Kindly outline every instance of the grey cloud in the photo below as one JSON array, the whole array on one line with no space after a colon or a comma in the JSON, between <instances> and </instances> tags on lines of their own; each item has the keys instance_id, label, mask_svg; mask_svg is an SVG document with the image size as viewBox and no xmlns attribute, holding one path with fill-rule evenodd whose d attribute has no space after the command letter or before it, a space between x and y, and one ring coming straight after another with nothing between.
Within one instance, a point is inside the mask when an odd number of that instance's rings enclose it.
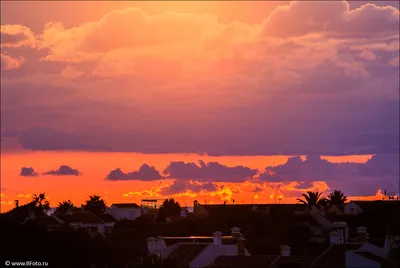
<instances>
[{"instance_id":1,"label":"grey cloud","mask_svg":"<svg viewBox=\"0 0 400 268\"><path fill-rule=\"evenodd\" d=\"M310 156L304 161L299 157L292 157L284 164L274 167L266 167L265 171L259 177L261 181L278 182L291 182L289 181L303 182L302 188L307 188L314 181L325 181L331 189L340 189L349 195L374 195L378 189L391 189L391 191L397 191L399 188L399 154L392 154L390 155L375 155L365 163L332 163L317 156Z\"/></svg>"},{"instance_id":2,"label":"grey cloud","mask_svg":"<svg viewBox=\"0 0 400 268\"><path fill-rule=\"evenodd\" d=\"M150 166L146 164L144 164L138 169L140 170L136 171L125 173L120 169L118 168L112 171L107 175L106 180L116 181L123 180L136 180L149 181L163 179L163 176L158 172L154 166Z\"/></svg>"},{"instance_id":3,"label":"grey cloud","mask_svg":"<svg viewBox=\"0 0 400 268\"><path fill-rule=\"evenodd\" d=\"M51 170L43 173L43 175L48 175L65 176L72 175L76 176L81 175L81 171L80 173L77 169L70 168L72 167L66 165L62 165L56 170Z\"/></svg>"},{"instance_id":4,"label":"grey cloud","mask_svg":"<svg viewBox=\"0 0 400 268\"><path fill-rule=\"evenodd\" d=\"M193 192L198 192L203 191L210 192L215 191L217 187L214 183L208 182L196 182L184 180L175 180L172 185L168 186L169 187L162 188L161 193L163 195L172 195L177 194L184 193L189 190Z\"/></svg>"},{"instance_id":5,"label":"grey cloud","mask_svg":"<svg viewBox=\"0 0 400 268\"><path fill-rule=\"evenodd\" d=\"M29 46L33 46L35 38L33 33L28 27L17 25L1 25L1 37L0 35L1 43L1 47L14 47ZM12 30L8 29L11 28Z\"/></svg>"},{"instance_id":6,"label":"grey cloud","mask_svg":"<svg viewBox=\"0 0 400 268\"><path fill-rule=\"evenodd\" d=\"M204 180L212 181L217 182L236 182L245 181L250 178L254 176L257 172L257 170L242 166L229 167L221 164L217 162L212 162L206 163L200 160L198 166L196 163L172 162L169 165L163 172L169 178L179 179Z\"/></svg>"},{"instance_id":7,"label":"grey cloud","mask_svg":"<svg viewBox=\"0 0 400 268\"><path fill-rule=\"evenodd\" d=\"M398 177L400 173L399 170L400 161L399 154L393 154L391 155L376 155L374 156L364 164L359 165L359 171L361 175L365 176L376 177L389 176Z\"/></svg>"},{"instance_id":8,"label":"grey cloud","mask_svg":"<svg viewBox=\"0 0 400 268\"><path fill-rule=\"evenodd\" d=\"M22 167L20 172L20 176L29 177L33 177L38 176L38 173L31 167Z\"/></svg>"}]
</instances>

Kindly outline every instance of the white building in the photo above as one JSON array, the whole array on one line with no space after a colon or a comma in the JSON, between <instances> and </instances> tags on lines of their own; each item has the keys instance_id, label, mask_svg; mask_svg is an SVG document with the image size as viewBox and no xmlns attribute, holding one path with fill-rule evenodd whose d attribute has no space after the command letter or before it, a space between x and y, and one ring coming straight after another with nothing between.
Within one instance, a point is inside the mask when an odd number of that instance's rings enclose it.
<instances>
[{"instance_id":1,"label":"white building","mask_svg":"<svg viewBox=\"0 0 400 268\"><path fill-rule=\"evenodd\" d=\"M119 203L117 204L112 204L110 208L107 209L107 212L111 214L114 218L118 220L125 219L133 220L141 216L142 214L142 208L138 205L135 203Z\"/></svg>"},{"instance_id":2,"label":"white building","mask_svg":"<svg viewBox=\"0 0 400 268\"><path fill-rule=\"evenodd\" d=\"M350 202L344 205L344 213L347 214L361 214L363 211L359 205L358 206L357 201L350 201Z\"/></svg>"},{"instance_id":3,"label":"white building","mask_svg":"<svg viewBox=\"0 0 400 268\"><path fill-rule=\"evenodd\" d=\"M390 236L386 236L384 247L379 247L368 242L367 228L363 226L357 227L357 234L359 237L358 242L349 242L346 234L347 224L343 222L333 223L334 229L330 234L330 240L331 246L315 261L311 267L319 268L328 265L326 264L336 265L337 267L356 268L381 268L388 260L388 255L390 251L393 240Z\"/></svg>"},{"instance_id":4,"label":"white building","mask_svg":"<svg viewBox=\"0 0 400 268\"><path fill-rule=\"evenodd\" d=\"M245 247L245 240L242 235L236 238L232 236L229 237L229 243L226 241L228 237L223 237L222 233L217 231L218 232L213 233L212 241L206 242L179 242L167 247L164 238L160 236L156 238L152 237L148 238L147 242L149 255L158 255L164 258L175 256L180 263L188 263L190 268L199 268L212 265L217 258L221 256L251 256ZM232 228L236 231L238 229Z\"/></svg>"}]
</instances>

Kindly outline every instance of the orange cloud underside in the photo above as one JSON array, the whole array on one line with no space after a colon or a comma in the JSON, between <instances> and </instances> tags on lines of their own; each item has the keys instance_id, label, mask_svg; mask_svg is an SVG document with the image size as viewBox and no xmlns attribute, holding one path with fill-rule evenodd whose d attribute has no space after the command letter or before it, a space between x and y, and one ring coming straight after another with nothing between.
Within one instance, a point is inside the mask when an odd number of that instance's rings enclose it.
<instances>
[{"instance_id":1,"label":"orange cloud underside","mask_svg":"<svg viewBox=\"0 0 400 268\"><path fill-rule=\"evenodd\" d=\"M84 202L90 193L102 196L108 204L116 202L139 202L143 198L151 197L158 198L166 198L161 193L162 188L172 185L173 180L151 181L147 182L141 181L105 181L105 177L109 172L117 167L127 171L137 170L144 163L155 166L160 172L172 161L196 162L201 159L206 162L215 161L228 166L242 165L261 170L268 166L272 166L284 164L289 156L230 156L216 157L193 155L170 154L164 155L155 155L128 153L100 153L78 152L37 152L2 153L1 158L2 165L1 172L2 183L1 204L1 210L5 211L13 207L14 200L18 199L23 203L31 199L33 193L45 192L54 207L61 201L69 199L79 205ZM231 202L234 198L236 203L265 203L278 202L293 203L300 194L306 190L319 191L327 191L329 187L325 182L314 182L310 188L300 190L297 182L282 184L248 182L242 183L217 183L218 187L216 191L210 192L205 191L193 192L189 190L172 196L182 203L190 206L196 198L200 202L214 203ZM83 175L79 176L54 176L20 177L19 173L22 166L33 167L39 173L49 170L54 169L65 164L82 171ZM365 162L372 156L347 156L345 157L322 157L334 162ZM254 192L255 187L262 188L262 191ZM378 198L376 197L357 197L362 198Z\"/></svg>"}]
</instances>

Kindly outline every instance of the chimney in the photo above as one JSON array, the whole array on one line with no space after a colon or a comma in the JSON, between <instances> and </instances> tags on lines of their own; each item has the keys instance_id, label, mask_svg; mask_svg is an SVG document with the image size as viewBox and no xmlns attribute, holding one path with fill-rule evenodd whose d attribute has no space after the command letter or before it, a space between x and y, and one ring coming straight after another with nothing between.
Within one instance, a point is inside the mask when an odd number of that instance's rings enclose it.
<instances>
[{"instance_id":1,"label":"chimney","mask_svg":"<svg viewBox=\"0 0 400 268\"><path fill-rule=\"evenodd\" d=\"M289 246L285 245L281 247L281 256L284 257L290 257L291 253L291 248Z\"/></svg>"},{"instance_id":2,"label":"chimney","mask_svg":"<svg viewBox=\"0 0 400 268\"><path fill-rule=\"evenodd\" d=\"M349 234L347 224L346 222L336 222L332 224L332 227L337 234L339 234L339 244L344 244L347 239Z\"/></svg>"},{"instance_id":3,"label":"chimney","mask_svg":"<svg viewBox=\"0 0 400 268\"><path fill-rule=\"evenodd\" d=\"M358 241L359 240L361 242L367 242L369 237L369 234L367 232L367 228L363 226L361 226L357 228Z\"/></svg>"},{"instance_id":4,"label":"chimney","mask_svg":"<svg viewBox=\"0 0 400 268\"><path fill-rule=\"evenodd\" d=\"M246 252L245 246L245 242L246 240L243 235L240 235L237 239L237 246L238 254L236 255L241 256L245 256L245 250Z\"/></svg>"},{"instance_id":5,"label":"chimney","mask_svg":"<svg viewBox=\"0 0 400 268\"><path fill-rule=\"evenodd\" d=\"M161 255L161 254L164 250L166 247L165 240L164 242L164 237L162 236L157 236L156 245L156 253L160 255Z\"/></svg>"},{"instance_id":6,"label":"chimney","mask_svg":"<svg viewBox=\"0 0 400 268\"><path fill-rule=\"evenodd\" d=\"M213 244L214 246L218 246L222 245L222 233L219 231L215 232L213 234Z\"/></svg>"},{"instance_id":7,"label":"chimney","mask_svg":"<svg viewBox=\"0 0 400 268\"><path fill-rule=\"evenodd\" d=\"M234 227L232 228L231 229L231 234L232 238L238 238L241 234L240 232L240 228L238 227Z\"/></svg>"},{"instance_id":8,"label":"chimney","mask_svg":"<svg viewBox=\"0 0 400 268\"><path fill-rule=\"evenodd\" d=\"M150 238L147 238L147 247L149 254L149 255L153 255L155 253L156 249L156 238L152 237L148 237Z\"/></svg>"},{"instance_id":9,"label":"chimney","mask_svg":"<svg viewBox=\"0 0 400 268\"><path fill-rule=\"evenodd\" d=\"M334 231L330 233L330 244L341 244L340 234L336 231Z\"/></svg>"}]
</instances>

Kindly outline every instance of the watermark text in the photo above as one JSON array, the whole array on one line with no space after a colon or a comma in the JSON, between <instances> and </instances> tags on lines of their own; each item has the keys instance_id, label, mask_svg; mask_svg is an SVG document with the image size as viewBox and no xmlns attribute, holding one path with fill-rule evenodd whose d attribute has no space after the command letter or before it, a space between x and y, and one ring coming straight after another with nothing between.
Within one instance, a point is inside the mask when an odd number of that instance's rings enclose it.
<instances>
[{"instance_id":1,"label":"watermark text","mask_svg":"<svg viewBox=\"0 0 400 268\"><path fill-rule=\"evenodd\" d=\"M45 261L5 261L5 266L8 267L45 267L49 266L49 263Z\"/></svg>"}]
</instances>

